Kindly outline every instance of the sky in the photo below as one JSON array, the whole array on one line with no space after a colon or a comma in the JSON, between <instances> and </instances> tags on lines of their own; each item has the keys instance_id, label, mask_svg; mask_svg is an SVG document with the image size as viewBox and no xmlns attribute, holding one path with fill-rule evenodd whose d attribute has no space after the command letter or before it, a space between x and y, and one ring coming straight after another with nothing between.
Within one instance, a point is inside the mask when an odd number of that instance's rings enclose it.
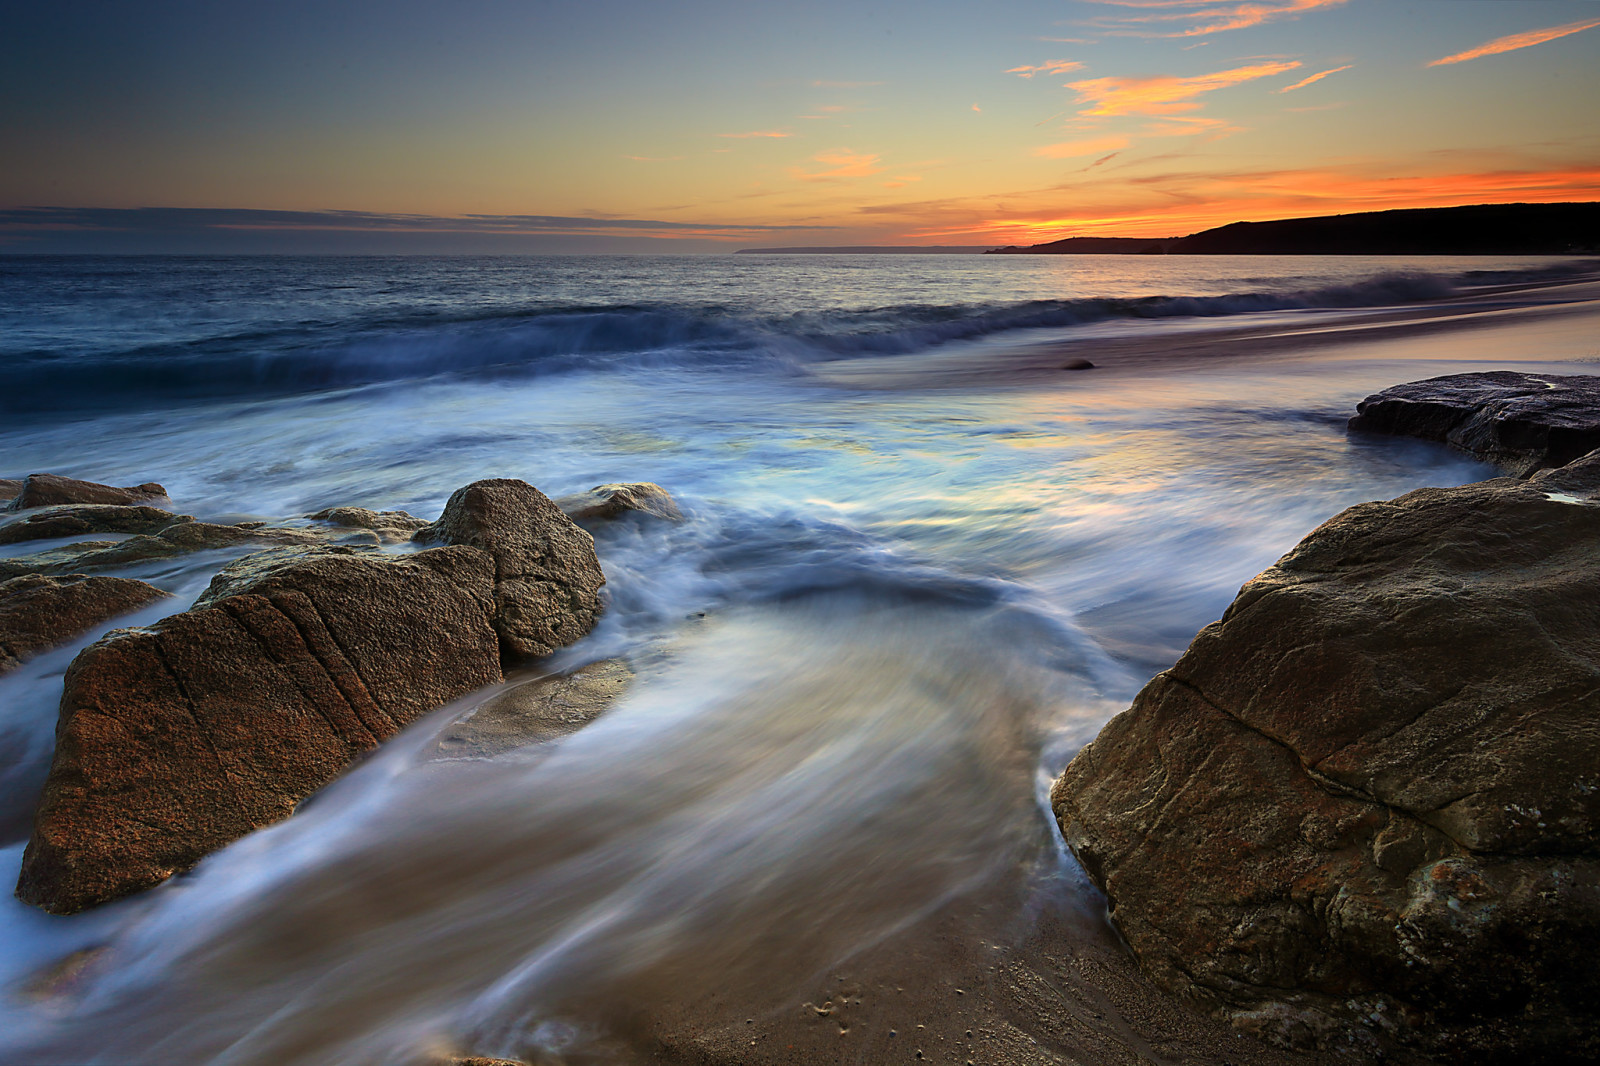
<instances>
[{"instance_id":1,"label":"sky","mask_svg":"<svg viewBox=\"0 0 1600 1066\"><path fill-rule=\"evenodd\" d=\"M1600 0L809 0L805 3L752 0L453 0L203 0L0 0L0 252L705 252L757 246L1026 244L1079 235L1176 236L1231 222L1410 207L1600 199Z\"/></svg>"}]
</instances>

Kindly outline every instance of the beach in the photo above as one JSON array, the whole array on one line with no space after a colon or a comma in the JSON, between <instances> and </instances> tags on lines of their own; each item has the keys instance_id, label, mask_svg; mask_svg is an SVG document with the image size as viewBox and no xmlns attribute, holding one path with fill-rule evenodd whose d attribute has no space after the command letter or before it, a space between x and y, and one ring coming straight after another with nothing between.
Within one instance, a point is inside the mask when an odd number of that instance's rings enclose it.
<instances>
[{"instance_id":1,"label":"beach","mask_svg":"<svg viewBox=\"0 0 1600 1066\"><path fill-rule=\"evenodd\" d=\"M1498 471L1437 443L1346 433L1358 400L1398 382L1479 369L1587 375L1600 357L1600 283L1593 261L1278 257L1005 257L902 255L363 260L0 260L7 314L0 477L53 471L121 486L159 479L177 511L208 521L313 528L312 512L344 504L435 518L454 490L479 478L521 478L555 498L613 482L657 482L682 507L682 522L619 521L595 530L606 608L593 632L540 665L546 674L620 660L633 675L604 713L572 732L444 758L438 741L485 700L473 695L421 718L281 822L240 839L164 885L67 919L0 903L0 1060L33 1063L413 1064L471 1052L541 1063L1319 1063L1331 1057L1267 1045L1160 991L1142 975L1056 828L1045 797L1063 766L1257 574L1342 508L1428 486L1464 486ZM104 626L0 678L0 859L14 876L51 751L64 670ZM114 569L173 594L117 624L147 624L192 604L218 569L251 549L223 546ZM8 559L69 542L5 545Z\"/></svg>"}]
</instances>

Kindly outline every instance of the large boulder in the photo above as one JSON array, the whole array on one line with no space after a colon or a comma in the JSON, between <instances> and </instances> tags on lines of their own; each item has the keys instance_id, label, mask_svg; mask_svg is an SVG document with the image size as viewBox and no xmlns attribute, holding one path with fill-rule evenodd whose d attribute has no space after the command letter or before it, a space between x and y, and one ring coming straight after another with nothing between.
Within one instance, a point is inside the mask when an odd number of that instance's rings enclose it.
<instances>
[{"instance_id":1,"label":"large boulder","mask_svg":"<svg viewBox=\"0 0 1600 1066\"><path fill-rule=\"evenodd\" d=\"M1111 917L1154 980L1265 1036L1291 1045L1408 1044L1453 1061L1591 1061L1600 1056L1600 971L1592 960L1600 935L1600 456L1523 481L1504 478L1461 488L1425 489L1337 514L1244 588L1220 621L1204 629L1173 668L1155 678L1072 762L1053 788L1052 806L1067 841L1107 896Z\"/></svg>"},{"instance_id":2,"label":"large boulder","mask_svg":"<svg viewBox=\"0 0 1600 1066\"><path fill-rule=\"evenodd\" d=\"M599 591L605 580L594 550L593 538L566 516L548 497L520 479L479 480L453 493L439 519L414 534L417 542L469 545L487 552L495 562L495 623L503 652L511 659L543 657L589 633L603 610Z\"/></svg>"},{"instance_id":3,"label":"large boulder","mask_svg":"<svg viewBox=\"0 0 1600 1066\"><path fill-rule=\"evenodd\" d=\"M448 547L402 556L335 547L276 549L243 559L221 572L195 608L145 628L116 630L82 652L67 671L57 731L57 748L18 880L17 897L55 913L71 913L156 884L255 828L280 820L357 757L429 710L502 678L494 619L495 566L488 554L470 547Z\"/></svg>"},{"instance_id":4,"label":"large boulder","mask_svg":"<svg viewBox=\"0 0 1600 1066\"><path fill-rule=\"evenodd\" d=\"M1410 436L1444 442L1522 475L1546 468L1562 466L1600 446L1600 377L1585 375L1555 375L1498 371L1450 375L1397 385L1362 400L1348 425L1351 430Z\"/></svg>"},{"instance_id":5,"label":"large boulder","mask_svg":"<svg viewBox=\"0 0 1600 1066\"><path fill-rule=\"evenodd\" d=\"M145 582L115 577L74 575L58 578L32 574L0 582L0 675L9 672L29 657L58 646L106 622L165 598L167 593Z\"/></svg>"},{"instance_id":6,"label":"large boulder","mask_svg":"<svg viewBox=\"0 0 1600 1066\"><path fill-rule=\"evenodd\" d=\"M175 523L193 521L191 516L178 515L156 507L136 505L92 504L68 504L29 510L10 521L0 525L0 545L18 543L29 540L67 537L103 533L151 534L156 533Z\"/></svg>"},{"instance_id":7,"label":"large boulder","mask_svg":"<svg viewBox=\"0 0 1600 1066\"><path fill-rule=\"evenodd\" d=\"M101 504L128 505L151 499L166 498L167 492L160 484L150 483L128 487L119 487L79 480L51 474L32 474L23 479L6 509L12 511L63 504Z\"/></svg>"}]
</instances>

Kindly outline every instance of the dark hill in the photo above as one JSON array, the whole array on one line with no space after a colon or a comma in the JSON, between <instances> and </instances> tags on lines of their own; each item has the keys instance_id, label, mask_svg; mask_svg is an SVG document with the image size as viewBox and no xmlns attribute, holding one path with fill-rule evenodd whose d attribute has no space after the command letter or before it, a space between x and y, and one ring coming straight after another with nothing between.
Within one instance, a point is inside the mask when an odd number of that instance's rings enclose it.
<instances>
[{"instance_id":1,"label":"dark hill","mask_svg":"<svg viewBox=\"0 0 1600 1066\"><path fill-rule=\"evenodd\" d=\"M1034 246L997 249L994 254L1082 254L1086 253L1455 255L1580 254L1600 252L1600 203L1578 203L1481 205L1449 208L1411 209L1259 222L1239 222L1178 238L1071 238Z\"/></svg>"}]
</instances>

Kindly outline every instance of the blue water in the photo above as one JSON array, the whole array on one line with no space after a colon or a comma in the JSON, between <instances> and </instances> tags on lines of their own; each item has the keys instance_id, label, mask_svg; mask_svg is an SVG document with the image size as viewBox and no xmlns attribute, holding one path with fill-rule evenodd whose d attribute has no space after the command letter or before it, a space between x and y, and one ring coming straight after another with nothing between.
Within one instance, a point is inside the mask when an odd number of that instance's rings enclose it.
<instances>
[{"instance_id":1,"label":"blue water","mask_svg":"<svg viewBox=\"0 0 1600 1066\"><path fill-rule=\"evenodd\" d=\"M688 518L676 526L625 523L597 537L610 600L604 623L561 662L630 656L641 676L615 710L544 758L429 764L424 753L452 711L426 718L290 821L241 841L162 889L73 919L50 919L11 900L0 907L0 1062L393 1063L440 1043L566 1061L630 1061L594 1020L615 997L663 1010L687 972L780 1000L813 972L951 898L1024 868L1069 882L1086 912L1095 908L1038 804L1040 786L1228 603L1240 584L1345 505L1493 473L1432 444L1349 439L1342 428L1357 399L1391 383L1486 364L1440 345L1372 358L1265 360L972 389L846 388L828 368L888 355L912 364L962 346L972 359L1017 341L1145 332L1155 341L1201 326L1284 320L1308 327L1368 308L1436 300L1484 286L1578 270L1565 260L1212 257L729 256L331 259L0 258L0 477L45 470L120 484L162 481L183 513L289 522L336 503L435 515L452 490L479 477L522 477L554 496L612 481L657 481L676 495ZM0 854L11 877L48 756L62 670L93 634L0 680ZM28 975L80 946L111 946L72 996L42 1003L22 991ZM188 604L231 552L132 567Z\"/></svg>"}]
</instances>

